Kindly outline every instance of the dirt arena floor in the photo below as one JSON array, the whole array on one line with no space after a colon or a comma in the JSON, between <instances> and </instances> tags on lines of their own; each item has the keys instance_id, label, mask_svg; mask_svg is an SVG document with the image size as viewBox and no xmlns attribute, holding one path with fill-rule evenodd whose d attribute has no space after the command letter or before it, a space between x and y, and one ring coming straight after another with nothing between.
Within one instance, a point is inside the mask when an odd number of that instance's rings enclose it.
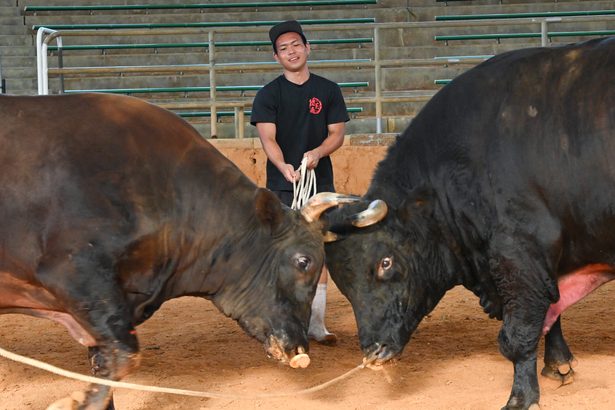
<instances>
[{"instance_id":1,"label":"dirt arena floor","mask_svg":"<svg viewBox=\"0 0 615 410\"><path fill-rule=\"evenodd\" d=\"M206 399L117 389L115 397L118 410L241 409L336 409L498 409L507 401L512 380L512 366L499 354L496 339L500 323L489 319L482 313L474 296L463 288L456 288L449 292L432 314L424 320L399 361L383 372L363 369L322 391L306 395L300 394L301 390L326 382L356 367L361 361L355 322L350 305L335 287L330 285L327 316L328 326L340 336L340 343L335 347L312 345L310 354L313 363L307 369L295 370L266 358L262 346L244 333L234 321L225 317L208 301L196 298L181 298L168 302L147 322L138 328L143 354L142 367L124 380L129 382L237 395L232 399ZM611 375L615 370L615 321L611 321L615 288L613 284L604 286L564 314L563 329L577 360L575 383L561 387L541 376L542 409L615 409L615 379ZM18 315L2 315L0 319L0 346L20 354L27 355L76 372L89 373L85 349L72 340L62 326L49 321ZM0 410L45 409L48 404L84 387L84 383L63 378L0 357ZM272 393L293 393L285 398L246 400L242 396Z\"/></svg>"}]
</instances>

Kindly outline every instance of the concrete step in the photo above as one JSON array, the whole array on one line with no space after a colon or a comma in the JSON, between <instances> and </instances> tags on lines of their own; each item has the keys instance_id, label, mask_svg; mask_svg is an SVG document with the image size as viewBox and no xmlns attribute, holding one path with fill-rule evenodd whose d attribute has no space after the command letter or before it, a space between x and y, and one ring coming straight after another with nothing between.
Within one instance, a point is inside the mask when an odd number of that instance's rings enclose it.
<instances>
[{"instance_id":1,"label":"concrete step","mask_svg":"<svg viewBox=\"0 0 615 410\"><path fill-rule=\"evenodd\" d=\"M433 38L437 35L489 34L494 33L512 33L525 32L540 33L540 28L538 24L521 24L513 26L502 26L496 22L491 26L444 27L429 27L401 29L383 29L381 33L381 44L386 44L385 50L389 47L421 47L430 45L446 47L448 45L443 41L437 41ZM615 20L608 21L578 22L569 22L550 25L550 31L570 31L615 29ZM531 39L501 39L500 43L512 43L520 47L526 44L535 45L540 45L540 38ZM487 44L499 43L497 40L471 40L463 41L455 40L447 43L456 45L465 44L481 46ZM565 37L555 38L554 41L570 43L576 41Z\"/></svg>"},{"instance_id":2,"label":"concrete step","mask_svg":"<svg viewBox=\"0 0 615 410\"><path fill-rule=\"evenodd\" d=\"M10 67L14 69L20 69L25 68L29 69L36 66L36 57L32 55L22 56L6 55L2 55L0 60L0 64L6 67Z\"/></svg>"},{"instance_id":3,"label":"concrete step","mask_svg":"<svg viewBox=\"0 0 615 410\"><path fill-rule=\"evenodd\" d=\"M384 8L377 5L355 5L339 6L329 5L312 7L299 5L291 7L270 7L257 9L253 7L236 8L188 9L140 10L125 10L63 11L44 11L26 14L26 24L38 24L37 21L46 20L57 23L64 21L85 22L89 23L119 20L131 18L138 22L162 22L200 20L205 21L227 21L274 20L293 18L308 19L314 16L330 16L329 18L358 16L364 13L376 13L383 17L388 17L390 13L400 10L407 14L405 7L394 7Z\"/></svg>"},{"instance_id":4,"label":"concrete step","mask_svg":"<svg viewBox=\"0 0 615 410\"><path fill-rule=\"evenodd\" d=\"M7 66L5 65L2 70L3 76L6 78L36 78L37 74L36 73L35 60L33 61L34 65L32 66L23 67Z\"/></svg>"},{"instance_id":5,"label":"concrete step","mask_svg":"<svg viewBox=\"0 0 615 410\"><path fill-rule=\"evenodd\" d=\"M6 86L8 94L25 95L37 95L37 86L36 79L32 78L6 78Z\"/></svg>"},{"instance_id":6,"label":"concrete step","mask_svg":"<svg viewBox=\"0 0 615 410\"><path fill-rule=\"evenodd\" d=\"M173 29L168 30L168 34L160 34L160 30L122 30L121 34L111 36L100 35L94 30L88 32L94 35L83 35L75 34L62 36L64 45L94 45L117 44L144 44L167 43L171 44L186 43L208 43L208 34L204 29L194 28L188 28L186 32L173 34ZM217 50L231 50L235 48L244 49L252 47L258 50L265 50L271 54L272 48L269 43L268 26L254 28L258 32L215 32L215 42L258 42L263 44L251 46L242 45L233 47L226 46L218 47ZM373 39L373 30L368 25L358 24L355 29L341 30L331 26L326 26L327 30L306 34L308 41L339 39L353 39L360 38ZM361 43L311 44L315 47L356 47L369 46L369 41ZM35 37L37 33L27 29L24 33ZM68 30L59 30L61 35ZM49 45L55 45L54 41ZM83 33L82 30L76 33Z\"/></svg>"},{"instance_id":7,"label":"concrete step","mask_svg":"<svg viewBox=\"0 0 615 410\"><path fill-rule=\"evenodd\" d=\"M81 78L65 78L64 82L66 90L101 89L140 88L169 87L205 87L209 85L209 78L206 76L197 77L161 76L159 77L120 78L116 77L94 78L89 79ZM245 79L237 78L233 80L218 78L218 86L247 85L253 85L260 86L275 78L277 74L272 74L259 78L253 78ZM255 96L256 90L248 90L246 91L218 91L218 95L230 98L238 98L248 96ZM369 81L363 76L358 76L338 75L339 79L331 75L327 76L334 81ZM60 86L58 78L52 77L49 81L50 89L54 91L58 91ZM191 92L187 93L196 97L209 98L209 92ZM347 95L351 95L356 91L347 87L343 87L342 92ZM158 93L163 94L169 98L172 96L180 97L186 93ZM364 91L362 87L356 90Z\"/></svg>"},{"instance_id":8,"label":"concrete step","mask_svg":"<svg viewBox=\"0 0 615 410\"><path fill-rule=\"evenodd\" d=\"M435 20L435 16L442 15L460 15L481 14L504 13L522 13L552 11L570 11L593 10L612 9L614 5L612 0L604 0L600 1L579 1L538 2L512 3L508 2L501 4L498 2L492 2L489 4L474 4L478 2L450 2L448 6L443 6L439 3L431 2L431 4L422 6L414 4L409 8L409 11L417 21L430 21Z\"/></svg>"},{"instance_id":9,"label":"concrete step","mask_svg":"<svg viewBox=\"0 0 615 410\"><path fill-rule=\"evenodd\" d=\"M124 12L134 13L138 12L155 14L156 13L214 13L238 11L255 11L256 9L263 12L272 11L280 11L301 12L307 10L317 10L344 9L367 8L380 8L380 4L348 5L333 5L327 4L316 6L309 6L298 4L289 1L287 5L271 7L232 7L197 9L181 9L183 8L157 10L153 9L147 10L125 10L121 11L103 10L83 11L84 13L107 14L119 13ZM169 1L163 0L146 1L138 0L129 0L125 1L116 1L111 4L172 4L183 5L191 3L214 3L219 4L246 3L246 0L230 0L204 1L194 0L190 1L182 0L173 0ZM62 6L71 4L71 1L61 0L22 0L21 3L27 3L28 6ZM87 6L104 4L112 2L102 2L95 0L79 0L77 4ZM39 11L38 14L59 13L76 13L76 11ZM397 2L402 6L405 1ZM20 4L20 8L23 8L23 4ZM9 0L4 0L10 4Z\"/></svg>"},{"instance_id":10,"label":"concrete step","mask_svg":"<svg viewBox=\"0 0 615 410\"><path fill-rule=\"evenodd\" d=\"M15 25L24 26L22 18L18 15L11 15L3 14L0 10L0 24L3 25Z\"/></svg>"},{"instance_id":11,"label":"concrete step","mask_svg":"<svg viewBox=\"0 0 615 410\"><path fill-rule=\"evenodd\" d=\"M17 47L26 46L30 46L34 49L35 42L30 35L10 34L0 35L0 46L19 46Z\"/></svg>"},{"instance_id":12,"label":"concrete step","mask_svg":"<svg viewBox=\"0 0 615 410\"><path fill-rule=\"evenodd\" d=\"M89 51L85 52L68 50L63 52L64 67L103 66L119 66L128 65L132 66L149 65L209 64L209 54L200 49L183 49L185 52L173 52L169 49L165 49L158 53L154 52L150 49L141 49L139 50L125 50L120 54L111 51L104 54L100 51ZM248 63L257 62L274 63L271 51L257 51L248 49L238 52L224 51L216 54L216 60L217 64L230 63ZM366 48L343 49L331 48L327 49L317 49L313 50L310 57L312 61L338 59L373 59L373 50ZM58 66L58 54L55 52L49 56L49 66Z\"/></svg>"},{"instance_id":13,"label":"concrete step","mask_svg":"<svg viewBox=\"0 0 615 410\"><path fill-rule=\"evenodd\" d=\"M45 15L27 15L26 20L26 25L63 24L94 24L149 23L153 24L166 23L214 22L251 21L275 21L295 18L299 15L300 20L329 18L330 19L368 17L374 17L379 21L402 21L408 14L405 9L370 9L355 7L343 9L339 8L333 9L314 8L310 10L296 10L274 11L269 10L249 11L240 11L233 9L225 11L209 10L205 13L191 12L174 13L170 11L145 13L126 11L118 13L99 14L79 13L61 14L57 13Z\"/></svg>"},{"instance_id":14,"label":"concrete step","mask_svg":"<svg viewBox=\"0 0 615 410\"><path fill-rule=\"evenodd\" d=\"M9 24L4 24L0 22L0 36L5 35L19 35L24 36L29 35L30 31L25 27L23 25Z\"/></svg>"},{"instance_id":15,"label":"concrete step","mask_svg":"<svg viewBox=\"0 0 615 410\"><path fill-rule=\"evenodd\" d=\"M112 76L88 78L84 77L64 77L65 89L102 89L172 87L204 87L209 85L209 75L203 75L161 75L155 76L136 75L132 76ZM453 78L466 71L471 66L452 66L388 68L382 69L382 85L384 91L404 91L416 89L434 89L436 80ZM312 70L336 82L369 82L368 87L359 87L354 89L343 87L342 92L348 95L374 90L374 81L372 72L359 71L355 72L329 72ZM221 74L216 77L218 86L264 85L280 74L278 72L265 73ZM256 91L218 91L219 95L234 97L254 95ZM52 90L59 90L59 84L56 77L51 77L49 82ZM28 75L35 76L35 69L20 69L22 75ZM202 92L203 97L208 97L208 92ZM167 93L159 93L166 95L175 95Z\"/></svg>"},{"instance_id":16,"label":"concrete step","mask_svg":"<svg viewBox=\"0 0 615 410\"><path fill-rule=\"evenodd\" d=\"M14 1L9 1L3 0L3 1L0 5L0 17L15 17L21 19L20 8L16 6ZM7 5L6 3L11 3L11 5Z\"/></svg>"},{"instance_id":17,"label":"concrete step","mask_svg":"<svg viewBox=\"0 0 615 410\"><path fill-rule=\"evenodd\" d=\"M2 40L2 36L0 36L0 55L4 58L14 56L35 56L35 46L28 46L24 45L20 46L14 45L3 45Z\"/></svg>"},{"instance_id":18,"label":"concrete step","mask_svg":"<svg viewBox=\"0 0 615 410\"><path fill-rule=\"evenodd\" d=\"M104 36L96 36L97 31L91 31L95 35L83 36L76 34L68 36L63 36L63 44L67 46L72 45L83 45L81 46L116 44L167 44L204 43L202 48L207 49L208 38L207 34L194 29L187 33L163 35L153 31L136 30L141 34L132 34L135 30L123 31L124 35ZM313 36L307 37L314 49L370 47L373 41L373 30L366 25L358 24L356 29L348 30L340 30L332 27L327 31L315 32ZM258 50L264 50L271 54L272 50L267 33L267 29L264 27L257 30L263 30L255 33L245 32L221 32L215 34L215 42L223 44L232 42L241 44L236 46L220 45L215 50L222 52L247 50L251 48ZM333 40L342 41L334 44L318 44L318 40ZM344 42L344 40L354 40L358 38L366 40L359 43ZM115 49L115 53L124 53L130 49L119 50ZM159 48L160 53L164 50L182 50L177 48L173 49ZM247 45L255 42L261 43L257 45ZM86 53L87 49L80 52Z\"/></svg>"}]
</instances>

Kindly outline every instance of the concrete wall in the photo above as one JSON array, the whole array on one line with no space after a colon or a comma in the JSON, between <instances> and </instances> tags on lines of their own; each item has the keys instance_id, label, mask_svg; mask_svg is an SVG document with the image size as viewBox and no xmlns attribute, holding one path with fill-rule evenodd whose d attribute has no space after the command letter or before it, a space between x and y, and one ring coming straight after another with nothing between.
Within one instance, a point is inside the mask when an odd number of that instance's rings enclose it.
<instances>
[{"instance_id":1,"label":"concrete wall","mask_svg":"<svg viewBox=\"0 0 615 410\"><path fill-rule=\"evenodd\" d=\"M345 193L361 195L367 190L374 170L379 161L384 158L387 148L394 140L396 136L389 134L379 135L359 135L347 136L343 146L332 155L336 190ZM242 170L245 174L259 186L265 186L265 171L266 157L259 140L255 138L247 138L242 140L232 139L208 139L211 143Z\"/></svg>"}]
</instances>

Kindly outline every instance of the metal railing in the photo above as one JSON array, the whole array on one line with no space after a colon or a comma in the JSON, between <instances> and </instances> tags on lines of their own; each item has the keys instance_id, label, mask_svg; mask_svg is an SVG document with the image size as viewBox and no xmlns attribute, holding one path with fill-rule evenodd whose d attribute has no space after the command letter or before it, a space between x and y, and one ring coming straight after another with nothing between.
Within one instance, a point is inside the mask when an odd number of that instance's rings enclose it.
<instances>
[{"instance_id":1,"label":"metal railing","mask_svg":"<svg viewBox=\"0 0 615 410\"><path fill-rule=\"evenodd\" d=\"M62 82L63 76L91 74L164 73L209 73L210 99L201 103L175 104L168 104L167 107L182 108L202 108L209 107L211 111L211 135L217 135L217 120L216 111L218 107L236 108L239 112L247 105L246 101L225 102L217 101L216 90L217 74L226 72L267 71L279 71L279 66L273 62L247 63L216 63L216 35L222 33L249 33L258 32L264 36L262 27L224 27L203 29L109 30L53 30L46 28L40 28L37 33L37 63L39 94L48 94L48 76L58 76ZM549 40L548 26L552 24L565 23L577 23L615 20L615 16L583 16L579 17L561 17L513 19L492 21L481 20L388 23L342 24L334 26L336 31L355 31L360 30L371 31L373 42L373 59L310 61L310 67L315 68L342 69L369 69L373 79L374 91L373 96L364 96L351 99L355 102L371 103L375 105L376 133L382 133L383 102L425 101L434 94L428 92L399 95L384 95L382 84L382 69L390 67L420 67L462 65L475 65L488 57L466 58L399 59L382 59L380 54L382 46L381 37L382 30L406 30L411 29L491 26L536 25L539 31L542 45L547 47ZM206 34L208 38L209 64L122 66L88 67L62 67L62 38L70 36L128 36L179 35L182 34ZM58 68L49 68L47 51L49 44L55 40L58 47ZM317 31L331 30L330 26L316 25L310 27L310 32ZM236 130L237 135L244 135Z\"/></svg>"}]
</instances>

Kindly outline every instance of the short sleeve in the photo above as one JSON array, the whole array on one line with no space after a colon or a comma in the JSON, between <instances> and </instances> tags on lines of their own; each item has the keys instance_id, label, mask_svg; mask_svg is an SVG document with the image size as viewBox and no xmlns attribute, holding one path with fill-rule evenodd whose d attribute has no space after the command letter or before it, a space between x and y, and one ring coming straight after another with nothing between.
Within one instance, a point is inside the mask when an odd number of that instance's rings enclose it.
<instances>
[{"instance_id":1,"label":"short sleeve","mask_svg":"<svg viewBox=\"0 0 615 410\"><path fill-rule=\"evenodd\" d=\"M273 123L277 123L277 105L272 91L269 87L265 87L258 91L253 102L250 122L253 126L260 122Z\"/></svg>"},{"instance_id":2,"label":"short sleeve","mask_svg":"<svg viewBox=\"0 0 615 410\"><path fill-rule=\"evenodd\" d=\"M340 88L337 84L333 83L331 94L331 98L330 109L327 116L327 125L332 124L349 121L349 118L346 105Z\"/></svg>"}]
</instances>

